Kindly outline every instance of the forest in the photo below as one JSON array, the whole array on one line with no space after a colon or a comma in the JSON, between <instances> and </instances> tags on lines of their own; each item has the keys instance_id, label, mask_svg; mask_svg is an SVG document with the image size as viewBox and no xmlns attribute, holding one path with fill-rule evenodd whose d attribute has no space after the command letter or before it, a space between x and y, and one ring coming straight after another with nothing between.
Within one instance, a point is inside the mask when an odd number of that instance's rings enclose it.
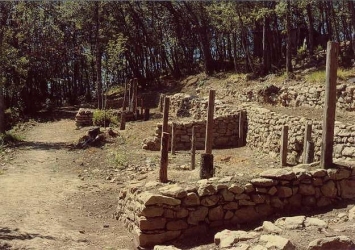
<instances>
[{"instance_id":1,"label":"forest","mask_svg":"<svg viewBox=\"0 0 355 250\"><path fill-rule=\"evenodd\" d=\"M10 119L6 114L30 115L46 106L50 103L54 105L77 104L84 102L95 101L99 109L103 108L102 94L110 88L124 84L128 79L137 78L142 90L156 88L162 86L164 77L179 78L204 71L208 76L221 71L231 71L249 73L259 76L274 73L291 75L293 65L292 60L302 57L311 62L316 52L325 49L327 41L336 41L342 44L340 55L341 66L345 67L350 66L354 54L355 20L354 2L350 1L281 0L276 1L138 1L20 1L0 2L0 133L4 133L7 128L6 120Z\"/></svg>"}]
</instances>

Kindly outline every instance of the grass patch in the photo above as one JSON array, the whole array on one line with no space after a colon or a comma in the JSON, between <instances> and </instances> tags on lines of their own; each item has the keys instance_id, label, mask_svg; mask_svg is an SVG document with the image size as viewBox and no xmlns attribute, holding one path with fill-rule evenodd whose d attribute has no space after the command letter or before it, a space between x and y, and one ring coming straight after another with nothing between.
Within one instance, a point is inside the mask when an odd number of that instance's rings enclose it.
<instances>
[{"instance_id":1,"label":"grass patch","mask_svg":"<svg viewBox=\"0 0 355 250\"><path fill-rule=\"evenodd\" d=\"M312 83L324 83L326 78L326 74L325 70L320 70L312 72L311 73L305 76L306 81Z\"/></svg>"},{"instance_id":2,"label":"grass patch","mask_svg":"<svg viewBox=\"0 0 355 250\"><path fill-rule=\"evenodd\" d=\"M338 79L342 80L346 80L354 76L354 72L353 70L349 70L342 68L338 68L337 73Z\"/></svg>"},{"instance_id":3,"label":"grass patch","mask_svg":"<svg viewBox=\"0 0 355 250\"><path fill-rule=\"evenodd\" d=\"M247 74L243 73L233 73L232 75L231 73L227 79L227 81L236 82L243 80L245 80L247 78Z\"/></svg>"}]
</instances>

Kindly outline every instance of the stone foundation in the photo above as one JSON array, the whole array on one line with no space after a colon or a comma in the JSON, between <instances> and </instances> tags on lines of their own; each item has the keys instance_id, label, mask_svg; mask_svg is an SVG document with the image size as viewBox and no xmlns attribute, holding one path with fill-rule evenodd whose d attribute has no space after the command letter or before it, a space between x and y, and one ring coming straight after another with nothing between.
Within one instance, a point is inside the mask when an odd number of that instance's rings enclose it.
<instances>
[{"instance_id":1,"label":"stone foundation","mask_svg":"<svg viewBox=\"0 0 355 250\"><path fill-rule=\"evenodd\" d=\"M208 180L202 180L196 183L189 183L169 185L147 183L146 185L138 183L129 185L120 192L117 210L117 218L124 222L128 228L136 233L138 244L142 247L149 247L176 239L205 233L209 228L220 227L228 227L258 221L276 213L280 214L291 211L297 211L312 210L332 205L342 200L355 199L355 167L348 162L334 169L315 169L310 165L304 165L292 168L274 169L263 172L259 178L253 179L243 185L239 184L238 180L228 177L222 179L212 178Z\"/></svg>"}]
</instances>

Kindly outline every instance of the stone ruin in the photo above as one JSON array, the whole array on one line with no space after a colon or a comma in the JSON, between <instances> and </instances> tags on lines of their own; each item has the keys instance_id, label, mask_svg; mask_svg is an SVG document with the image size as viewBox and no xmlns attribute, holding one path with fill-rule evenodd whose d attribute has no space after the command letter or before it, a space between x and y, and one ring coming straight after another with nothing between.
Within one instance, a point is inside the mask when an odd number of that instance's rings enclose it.
<instances>
[{"instance_id":1,"label":"stone ruin","mask_svg":"<svg viewBox=\"0 0 355 250\"><path fill-rule=\"evenodd\" d=\"M93 126L93 110L91 109L80 108L75 117L75 123L77 127Z\"/></svg>"}]
</instances>

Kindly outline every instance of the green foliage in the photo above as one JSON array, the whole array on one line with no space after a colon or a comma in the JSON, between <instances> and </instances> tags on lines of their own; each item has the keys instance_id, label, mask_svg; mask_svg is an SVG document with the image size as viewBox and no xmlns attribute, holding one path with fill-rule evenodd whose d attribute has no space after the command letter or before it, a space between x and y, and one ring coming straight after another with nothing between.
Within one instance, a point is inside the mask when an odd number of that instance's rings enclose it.
<instances>
[{"instance_id":1,"label":"green foliage","mask_svg":"<svg viewBox=\"0 0 355 250\"><path fill-rule=\"evenodd\" d=\"M345 80L349 79L349 78L354 76L354 70L350 70L342 68L338 68L337 73L337 75L338 79L343 80Z\"/></svg>"},{"instance_id":2,"label":"green foliage","mask_svg":"<svg viewBox=\"0 0 355 250\"><path fill-rule=\"evenodd\" d=\"M117 126L119 123L118 115L112 110L95 110L93 114L93 124L97 126Z\"/></svg>"}]
</instances>

